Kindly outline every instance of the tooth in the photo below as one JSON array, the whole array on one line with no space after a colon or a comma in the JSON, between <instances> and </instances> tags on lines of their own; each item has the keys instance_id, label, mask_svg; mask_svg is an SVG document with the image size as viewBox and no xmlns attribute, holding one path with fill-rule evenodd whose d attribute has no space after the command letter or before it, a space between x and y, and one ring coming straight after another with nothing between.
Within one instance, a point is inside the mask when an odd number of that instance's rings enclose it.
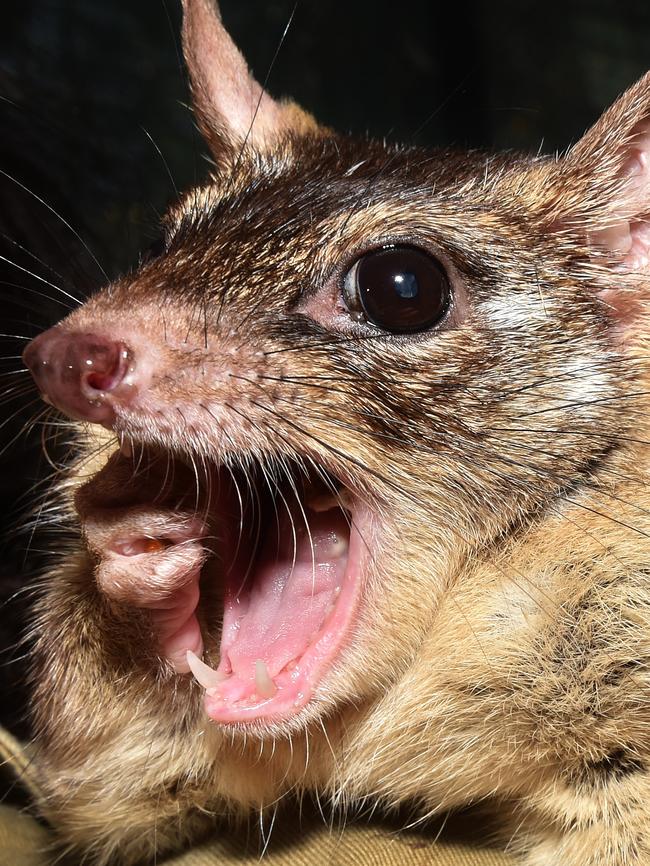
<instances>
[{"instance_id":1,"label":"tooth","mask_svg":"<svg viewBox=\"0 0 650 866\"><path fill-rule=\"evenodd\" d=\"M219 673L197 657L197 655L189 649L186 654L187 663L193 675L200 685L207 690L213 690L227 678L224 674Z\"/></svg>"},{"instance_id":2,"label":"tooth","mask_svg":"<svg viewBox=\"0 0 650 866\"><path fill-rule=\"evenodd\" d=\"M338 537L328 546L328 556L332 558L337 558L344 555L347 551L349 546L348 540L344 537Z\"/></svg>"},{"instance_id":3,"label":"tooth","mask_svg":"<svg viewBox=\"0 0 650 866\"><path fill-rule=\"evenodd\" d=\"M133 453L132 447L130 442L124 438L122 438L120 446L120 451L123 456L127 458L132 457Z\"/></svg>"},{"instance_id":4,"label":"tooth","mask_svg":"<svg viewBox=\"0 0 650 866\"><path fill-rule=\"evenodd\" d=\"M334 493L328 493L315 496L307 503L309 508L315 512L322 512L336 508L342 508L348 511L352 511L352 497L347 489L343 488Z\"/></svg>"},{"instance_id":5,"label":"tooth","mask_svg":"<svg viewBox=\"0 0 650 866\"><path fill-rule=\"evenodd\" d=\"M255 663L255 678L256 690L259 696L263 698L271 698L277 693L277 688L270 676L265 662L258 659Z\"/></svg>"},{"instance_id":6,"label":"tooth","mask_svg":"<svg viewBox=\"0 0 650 866\"><path fill-rule=\"evenodd\" d=\"M53 405L53 403L51 399L48 394L44 393L41 393L41 399L46 403L49 405Z\"/></svg>"},{"instance_id":7,"label":"tooth","mask_svg":"<svg viewBox=\"0 0 650 866\"><path fill-rule=\"evenodd\" d=\"M144 538L142 545L143 549L142 552L147 553L152 553L159 552L164 549L168 546L162 539L154 538Z\"/></svg>"},{"instance_id":8,"label":"tooth","mask_svg":"<svg viewBox=\"0 0 650 866\"><path fill-rule=\"evenodd\" d=\"M318 513L327 511L334 508L338 507L338 502L335 496L330 494L325 494L318 496L316 496L308 502L308 507L313 511Z\"/></svg>"}]
</instances>

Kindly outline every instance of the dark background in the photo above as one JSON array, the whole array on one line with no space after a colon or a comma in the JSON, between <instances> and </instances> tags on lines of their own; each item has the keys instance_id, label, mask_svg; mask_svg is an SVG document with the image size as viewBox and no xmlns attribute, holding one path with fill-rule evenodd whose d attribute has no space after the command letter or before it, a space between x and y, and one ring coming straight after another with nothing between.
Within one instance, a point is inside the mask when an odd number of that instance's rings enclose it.
<instances>
[{"instance_id":1,"label":"dark background","mask_svg":"<svg viewBox=\"0 0 650 866\"><path fill-rule=\"evenodd\" d=\"M33 390L21 394L26 378L18 356L26 340L65 314L68 299L48 284L52 282L81 297L105 282L94 256L110 278L137 264L139 253L155 239L158 216L175 195L205 175L202 145L192 126L179 51L179 4L174 0L2 0L0 36L0 332L19 337L0 337L0 463L0 604L0 643L0 717L21 733L20 708L24 676L23 649L14 647L26 617L24 603L34 570L40 568L43 552L57 545L57 535L15 531L34 496L32 485L52 471L41 445L42 426L24 427L42 407ZM405 0L383 4L369 0L301 0L269 81L274 95L291 95L325 122L340 129L426 144L551 151L567 147L624 88L650 67L650 3L617 0L453 2ZM260 79L264 79L294 4L289 0L222 0L223 18ZM51 441L47 453L56 461L64 450Z\"/></svg>"}]
</instances>

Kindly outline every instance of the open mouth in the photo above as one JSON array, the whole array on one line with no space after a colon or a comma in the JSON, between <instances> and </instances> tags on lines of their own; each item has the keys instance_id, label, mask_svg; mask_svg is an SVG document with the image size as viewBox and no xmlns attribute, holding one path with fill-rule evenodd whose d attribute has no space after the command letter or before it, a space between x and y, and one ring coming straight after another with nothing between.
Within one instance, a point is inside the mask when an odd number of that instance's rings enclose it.
<instances>
[{"instance_id":1,"label":"open mouth","mask_svg":"<svg viewBox=\"0 0 650 866\"><path fill-rule=\"evenodd\" d=\"M162 451L122 447L96 476L76 492L75 501L89 549L96 557L95 578L99 590L111 600L149 611L160 657L181 676L190 672L205 690L204 705L209 718L223 724L288 721L314 700L323 706L336 699L336 673L356 628L374 547L375 510L346 478L345 483L314 461L282 458L249 461L245 467L207 463L202 479L194 459L179 460Z\"/></svg>"},{"instance_id":2,"label":"open mouth","mask_svg":"<svg viewBox=\"0 0 650 866\"><path fill-rule=\"evenodd\" d=\"M213 669L188 650L187 662L196 679L206 689L205 708L210 718L223 724L288 719L309 703L341 652L353 626L361 591L369 520L366 506L344 486L322 470L306 474L291 467L282 481L272 481L262 469L244 482L235 474L219 473L220 492L210 509L217 542L215 550L223 583L223 614L219 665ZM202 608L206 619L214 614Z\"/></svg>"}]
</instances>

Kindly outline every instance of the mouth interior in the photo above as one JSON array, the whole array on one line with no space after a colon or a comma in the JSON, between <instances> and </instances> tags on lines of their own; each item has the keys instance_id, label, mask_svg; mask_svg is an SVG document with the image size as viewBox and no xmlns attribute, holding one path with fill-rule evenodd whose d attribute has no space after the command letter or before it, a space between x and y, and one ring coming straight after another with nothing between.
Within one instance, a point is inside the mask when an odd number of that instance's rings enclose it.
<instances>
[{"instance_id":1,"label":"mouth interior","mask_svg":"<svg viewBox=\"0 0 650 866\"><path fill-rule=\"evenodd\" d=\"M356 607L359 584L359 540L355 525L353 497L337 481L321 473L307 477L296 473L279 485L259 484L242 489L242 484L233 484L221 500L216 532L220 539L218 554L224 569L224 609L219 665L214 671L188 652L188 664L206 690L206 709L211 718L220 722L239 722L271 717L275 719L290 717L309 701L325 670L332 664L341 648Z\"/></svg>"}]
</instances>

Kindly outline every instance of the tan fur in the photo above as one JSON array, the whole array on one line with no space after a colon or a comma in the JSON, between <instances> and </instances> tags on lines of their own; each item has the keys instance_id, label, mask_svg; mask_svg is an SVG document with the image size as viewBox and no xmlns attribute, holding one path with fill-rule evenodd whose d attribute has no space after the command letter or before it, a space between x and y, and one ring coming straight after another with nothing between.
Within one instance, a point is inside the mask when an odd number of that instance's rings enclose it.
<instances>
[{"instance_id":1,"label":"tan fur","mask_svg":"<svg viewBox=\"0 0 650 866\"><path fill-rule=\"evenodd\" d=\"M627 274L588 241L609 203L621 201L621 154L650 104L646 78L564 160L555 161L475 156L467 169L438 154L428 183L429 155L405 155L393 184L397 157L369 149L367 168L330 133L278 123L275 139L239 156L239 170L186 197L168 216L172 240L167 255L95 297L63 323L72 331L116 328L128 303L129 321L157 359L145 418L123 416L115 431L144 455L166 454L179 473L169 484L125 470L111 433L89 442L71 481L85 534L49 576L39 611L34 700L44 812L71 848L90 852L97 863L145 861L215 830L222 817L235 819L312 791L341 810L363 803L420 804L422 816L485 799L494 803L504 822L504 838L527 866L642 866L650 865L650 497L645 484L649 463L646 272ZM208 722L197 685L161 664L147 613L101 582L102 502L128 528L142 505L179 520L202 512L186 463L218 460L234 449L242 457L262 459L269 453L315 459L366 500L375 513L361 611L347 644L307 708L290 722L238 732ZM339 349L305 336L294 352L274 326L288 315L282 304L308 272L321 290L300 303L300 315L344 337L354 331L336 318L336 267L387 234L426 243L448 267L456 294L453 311L431 338ZM204 296L228 290L230 301L204 343L203 323L183 293L188 285ZM305 219L290 210L312 171L333 188ZM240 231L237 210L222 212L214 227L207 216L230 196L260 220ZM217 659L219 634L205 607L201 613L208 658ZM358 191L339 207L338 179L361 172ZM228 148L238 132L210 122L213 147ZM192 36L195 20L185 38L191 65L205 62ZM608 157L586 177L583 168L601 148ZM196 14L207 15L206 0L187 1ZM372 424L378 415L392 425L388 435ZM377 188L375 159L384 168ZM628 219L625 203L614 218Z\"/></svg>"}]
</instances>

